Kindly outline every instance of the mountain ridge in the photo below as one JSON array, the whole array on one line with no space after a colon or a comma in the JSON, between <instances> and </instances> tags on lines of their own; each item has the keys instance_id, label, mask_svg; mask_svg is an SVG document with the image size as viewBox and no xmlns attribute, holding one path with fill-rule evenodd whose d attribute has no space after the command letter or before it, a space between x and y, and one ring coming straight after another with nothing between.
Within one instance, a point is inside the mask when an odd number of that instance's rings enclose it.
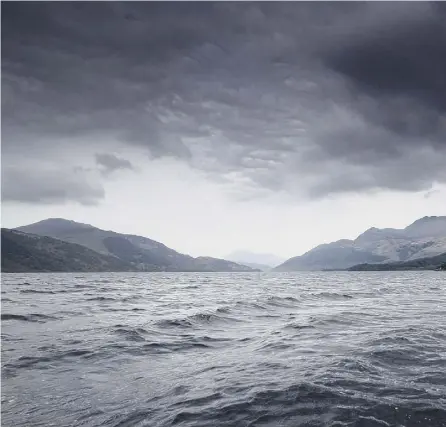
<instances>
[{"instance_id":1,"label":"mountain ridge","mask_svg":"<svg viewBox=\"0 0 446 427\"><path fill-rule=\"evenodd\" d=\"M195 257L177 252L160 242L138 235L118 233L111 230L105 230L86 224L60 218L50 218L30 225L18 227L12 231L33 236L48 237L87 248L95 252L92 258L97 265L110 263L116 267L111 260L117 259L124 263L118 268L127 268L131 271L194 271L270 271L269 266L248 262L244 264L233 261L205 256ZM271 271L291 271L314 270L347 269L360 265L379 265L408 262L420 259L434 257L446 253L446 216L428 216L418 219L403 229L370 227L354 239L344 239L316 246L302 255L290 258ZM276 257L270 254L254 254L247 251L235 251L233 255L244 255ZM75 251L80 249L60 247L59 251ZM36 250L36 257L40 259L38 251L42 251L42 243ZM58 245L54 242L49 242L50 246ZM32 247L28 240L28 248ZM109 257L103 259L97 256Z\"/></svg>"},{"instance_id":2,"label":"mountain ridge","mask_svg":"<svg viewBox=\"0 0 446 427\"><path fill-rule=\"evenodd\" d=\"M138 271L136 267L115 257L98 253L81 245L66 242L46 236L40 236L9 229L1 228L1 263L2 273L15 272L111 272Z\"/></svg>"},{"instance_id":3,"label":"mountain ridge","mask_svg":"<svg viewBox=\"0 0 446 427\"><path fill-rule=\"evenodd\" d=\"M409 261L438 255L446 251L446 216L426 216L415 221L403 229L385 228L381 229L374 227L369 228L354 239L341 239L337 241L316 246L302 255L293 257L276 267L273 271L293 271L339 269L345 269L360 264L373 264Z\"/></svg>"},{"instance_id":4,"label":"mountain ridge","mask_svg":"<svg viewBox=\"0 0 446 427\"><path fill-rule=\"evenodd\" d=\"M50 218L39 222L15 228L15 231L41 236L46 236L66 242L83 246L100 254L115 257L134 266L141 271L238 271L243 272L258 271L248 266L229 261L211 257L194 257L180 253L155 240L141 236L119 233L109 230L105 230L86 224L60 218Z\"/></svg>"}]
</instances>

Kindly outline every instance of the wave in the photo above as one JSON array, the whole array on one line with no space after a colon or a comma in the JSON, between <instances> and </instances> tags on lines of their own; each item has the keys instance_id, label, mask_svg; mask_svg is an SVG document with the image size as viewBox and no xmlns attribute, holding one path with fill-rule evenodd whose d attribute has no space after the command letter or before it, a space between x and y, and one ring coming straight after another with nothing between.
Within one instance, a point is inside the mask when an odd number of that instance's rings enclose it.
<instances>
[{"instance_id":1,"label":"wave","mask_svg":"<svg viewBox=\"0 0 446 427\"><path fill-rule=\"evenodd\" d=\"M157 354L164 353L170 353L185 352L196 349L215 349L225 345L232 340L224 338L217 338L206 336L185 336L181 339L175 339L171 341L159 341L147 343L139 347L134 347L128 350L135 355L143 355L147 353Z\"/></svg>"},{"instance_id":2,"label":"wave","mask_svg":"<svg viewBox=\"0 0 446 427\"><path fill-rule=\"evenodd\" d=\"M122 337L129 341L136 342L141 342L146 341L144 335L148 334L148 331L143 328L137 328L127 327L123 325L116 325L113 329L112 331L113 333Z\"/></svg>"},{"instance_id":3,"label":"wave","mask_svg":"<svg viewBox=\"0 0 446 427\"><path fill-rule=\"evenodd\" d=\"M229 314L231 312L231 308L229 307L220 307L216 309L216 312L219 313Z\"/></svg>"},{"instance_id":4,"label":"wave","mask_svg":"<svg viewBox=\"0 0 446 427\"><path fill-rule=\"evenodd\" d=\"M292 322L287 324L283 327L286 329L294 329L298 330L309 329L315 329L315 327L314 325L295 323L296 322Z\"/></svg>"},{"instance_id":5,"label":"wave","mask_svg":"<svg viewBox=\"0 0 446 427\"><path fill-rule=\"evenodd\" d=\"M107 301L116 301L116 299L111 297L97 296L99 297L96 297L88 298L87 301L96 301L100 302Z\"/></svg>"},{"instance_id":6,"label":"wave","mask_svg":"<svg viewBox=\"0 0 446 427\"><path fill-rule=\"evenodd\" d=\"M140 295L136 295L138 294L130 296L123 297L119 300L122 302L131 302L140 301L141 299Z\"/></svg>"},{"instance_id":7,"label":"wave","mask_svg":"<svg viewBox=\"0 0 446 427\"><path fill-rule=\"evenodd\" d=\"M116 308L110 307L112 308L107 308L102 311L109 312L142 312L147 311L146 309L137 307L131 308Z\"/></svg>"},{"instance_id":8,"label":"wave","mask_svg":"<svg viewBox=\"0 0 446 427\"><path fill-rule=\"evenodd\" d=\"M381 402L364 394L352 395L341 390L311 383L303 383L276 390L272 386L260 391L252 391L237 399L230 398L227 394L216 389L201 398L190 399L176 409L175 406L170 407L173 413L170 418L169 425L213 425L217 419L220 425L280 425L295 426L299 425L340 427L345 426L377 426L388 427L397 425L443 427L446 414L445 409L431 407L424 405L396 405L390 402Z\"/></svg>"},{"instance_id":9,"label":"wave","mask_svg":"<svg viewBox=\"0 0 446 427\"><path fill-rule=\"evenodd\" d=\"M240 322L241 320L228 316L224 316L213 313L196 313L198 314L191 315L184 318L170 319L165 319L155 322L158 327L165 328L177 328L175 327L184 328L193 328L201 325L217 323L234 322ZM218 309L215 311L218 312Z\"/></svg>"},{"instance_id":10,"label":"wave","mask_svg":"<svg viewBox=\"0 0 446 427\"><path fill-rule=\"evenodd\" d=\"M136 350L136 353L139 354L148 352L151 353L169 353L183 351L200 348L202 349L211 348L211 346L204 343L196 342L173 342L169 343L157 342L153 342L144 345Z\"/></svg>"},{"instance_id":11,"label":"wave","mask_svg":"<svg viewBox=\"0 0 446 427\"><path fill-rule=\"evenodd\" d=\"M320 292L318 293L310 293L303 295L306 297L312 299L321 299L319 298L335 300L340 299L351 299L355 298L352 295L348 294L333 292Z\"/></svg>"},{"instance_id":12,"label":"wave","mask_svg":"<svg viewBox=\"0 0 446 427\"><path fill-rule=\"evenodd\" d=\"M28 322L36 322L43 323L48 320L53 320L58 319L58 318L54 316L46 315L35 313L26 315L7 313L2 313L1 316L1 320L4 321L12 320Z\"/></svg>"},{"instance_id":13,"label":"wave","mask_svg":"<svg viewBox=\"0 0 446 427\"><path fill-rule=\"evenodd\" d=\"M49 355L37 356L21 356L15 360L9 361L3 365L2 369L6 376L10 377L16 375L20 369L35 368L45 369L49 365L67 358L86 358L90 357L94 354L91 350L81 349L72 349L70 350L62 351L52 354L48 351Z\"/></svg>"},{"instance_id":14,"label":"wave","mask_svg":"<svg viewBox=\"0 0 446 427\"><path fill-rule=\"evenodd\" d=\"M30 289L23 289L25 290L21 290L18 292L25 294L54 294L57 292L51 291L40 290Z\"/></svg>"},{"instance_id":15,"label":"wave","mask_svg":"<svg viewBox=\"0 0 446 427\"><path fill-rule=\"evenodd\" d=\"M235 303L235 307L244 309L249 310L253 309L256 310L260 310L264 311L269 309L268 308L266 305L261 304L258 302L236 301L238 302Z\"/></svg>"},{"instance_id":16,"label":"wave","mask_svg":"<svg viewBox=\"0 0 446 427\"><path fill-rule=\"evenodd\" d=\"M226 393L213 392L213 398L200 400L207 401L207 406L201 410L196 410L200 407L191 410L183 407L172 414L170 421L171 425L177 424L192 425L198 424L203 425L211 425L217 420L220 425L283 425L286 419L286 425L320 425L322 413L324 422L332 421L335 414L325 410L335 400L346 404L348 399L325 388L303 384L280 389L267 388L260 391L256 390L244 394L244 398L230 399Z\"/></svg>"},{"instance_id":17,"label":"wave","mask_svg":"<svg viewBox=\"0 0 446 427\"><path fill-rule=\"evenodd\" d=\"M371 351L370 356L371 360L380 365L389 366L393 366L397 365L406 367L410 365L416 365L422 362L421 353L410 348L399 347L397 348L390 348Z\"/></svg>"},{"instance_id":18,"label":"wave","mask_svg":"<svg viewBox=\"0 0 446 427\"><path fill-rule=\"evenodd\" d=\"M272 306L285 307L295 307L299 301L297 298L289 296L285 297L271 296L267 298L266 303L267 304Z\"/></svg>"},{"instance_id":19,"label":"wave","mask_svg":"<svg viewBox=\"0 0 446 427\"><path fill-rule=\"evenodd\" d=\"M61 289L61 290L56 291L50 290L45 290L27 289L23 289L25 290L20 290L20 293L27 294L53 294L68 293L73 291Z\"/></svg>"},{"instance_id":20,"label":"wave","mask_svg":"<svg viewBox=\"0 0 446 427\"><path fill-rule=\"evenodd\" d=\"M267 342L260 345L257 349L258 350L269 350L274 352L275 351L281 351L289 349L293 347L293 344L286 343L282 341L280 342Z\"/></svg>"}]
</instances>

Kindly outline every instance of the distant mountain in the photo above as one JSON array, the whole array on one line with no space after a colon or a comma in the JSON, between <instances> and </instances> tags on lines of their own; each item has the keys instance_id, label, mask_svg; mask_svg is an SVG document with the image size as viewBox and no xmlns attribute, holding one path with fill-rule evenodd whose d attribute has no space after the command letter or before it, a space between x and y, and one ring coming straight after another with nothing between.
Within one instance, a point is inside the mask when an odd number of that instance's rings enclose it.
<instances>
[{"instance_id":1,"label":"distant mountain","mask_svg":"<svg viewBox=\"0 0 446 427\"><path fill-rule=\"evenodd\" d=\"M258 271L259 269L229 261L222 259L215 258L211 257L205 257L201 256L194 259L194 263L197 268L201 271L222 271L228 272L232 271L234 272L247 271L245 272L254 271Z\"/></svg>"},{"instance_id":2,"label":"distant mountain","mask_svg":"<svg viewBox=\"0 0 446 427\"><path fill-rule=\"evenodd\" d=\"M383 271L406 270L446 270L446 252L436 256L417 259L409 261L401 262L388 263L378 264L360 264L349 268L348 270L353 271Z\"/></svg>"},{"instance_id":3,"label":"distant mountain","mask_svg":"<svg viewBox=\"0 0 446 427\"><path fill-rule=\"evenodd\" d=\"M113 256L101 254L83 246L71 243L64 242L60 240L45 236L40 236L28 234L17 231L1 228L1 264L2 272L92 272L115 271L137 271L136 267Z\"/></svg>"},{"instance_id":4,"label":"distant mountain","mask_svg":"<svg viewBox=\"0 0 446 427\"><path fill-rule=\"evenodd\" d=\"M446 216L428 216L417 220L413 223L404 229L404 233L408 236L416 238L431 237L436 237L441 236L446 237Z\"/></svg>"},{"instance_id":5,"label":"distant mountain","mask_svg":"<svg viewBox=\"0 0 446 427\"><path fill-rule=\"evenodd\" d=\"M380 262L387 259L385 256L375 255L369 252L353 246L350 241L341 240L333 243L320 245L301 256L294 257L286 261L274 269L276 271L296 271L334 269L344 269L356 264L369 262L374 263Z\"/></svg>"},{"instance_id":6,"label":"distant mountain","mask_svg":"<svg viewBox=\"0 0 446 427\"><path fill-rule=\"evenodd\" d=\"M222 272L229 271L239 271L243 272L256 271L249 267L229 261L207 257L200 257L196 258L176 252L163 244L145 237L127 234L122 234L97 228L90 225L58 218L54 218L41 221L37 223L17 228L16 231L42 236L46 236L83 246L103 255L112 256L141 271L218 271Z\"/></svg>"},{"instance_id":7,"label":"distant mountain","mask_svg":"<svg viewBox=\"0 0 446 427\"><path fill-rule=\"evenodd\" d=\"M272 267L268 265L253 263L246 262L242 264L245 265L246 265L254 269L259 270L264 272L271 271L272 269Z\"/></svg>"},{"instance_id":8,"label":"distant mountain","mask_svg":"<svg viewBox=\"0 0 446 427\"><path fill-rule=\"evenodd\" d=\"M446 216L438 217L425 217L418 220L403 229L396 229L388 228L384 229L370 228L353 240L344 239L327 244L319 245L302 255L291 258L274 269L276 271L322 270L327 269L345 269L360 264L374 264L400 262L435 256L446 252Z\"/></svg>"},{"instance_id":9,"label":"distant mountain","mask_svg":"<svg viewBox=\"0 0 446 427\"><path fill-rule=\"evenodd\" d=\"M240 251L235 251L224 257L229 260L251 266L256 265L254 268L269 269L278 265L284 262L284 258L279 257L273 254L263 253L254 253L249 251L245 251L239 250Z\"/></svg>"}]
</instances>

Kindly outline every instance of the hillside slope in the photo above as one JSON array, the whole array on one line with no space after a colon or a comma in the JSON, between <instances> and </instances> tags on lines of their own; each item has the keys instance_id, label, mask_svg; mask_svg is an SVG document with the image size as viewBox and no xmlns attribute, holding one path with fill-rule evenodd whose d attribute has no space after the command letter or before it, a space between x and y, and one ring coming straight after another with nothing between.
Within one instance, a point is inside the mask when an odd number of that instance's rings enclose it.
<instances>
[{"instance_id":1,"label":"hillside slope","mask_svg":"<svg viewBox=\"0 0 446 427\"><path fill-rule=\"evenodd\" d=\"M387 228L383 229L373 228L368 229L354 240L345 239L327 244L320 245L300 256L293 257L277 267L274 271L289 271L335 269L344 269L359 264L370 264L400 262L435 256L446 252L446 216L421 218L403 229L395 229Z\"/></svg>"},{"instance_id":2,"label":"hillside slope","mask_svg":"<svg viewBox=\"0 0 446 427\"><path fill-rule=\"evenodd\" d=\"M1 264L2 272L94 272L117 271L135 271L138 269L131 264L109 255L101 254L83 246L66 242L46 236L31 235L16 231L1 228Z\"/></svg>"},{"instance_id":3,"label":"hillside slope","mask_svg":"<svg viewBox=\"0 0 446 427\"><path fill-rule=\"evenodd\" d=\"M234 271L247 272L255 270L247 266L224 260L207 257L201 257L195 258L178 252L161 243L145 237L127 234L123 234L112 231L103 230L93 226L63 219L54 218L41 221L37 223L17 228L19 231L32 234L51 237L71 243L79 244L104 255L113 256L141 270L148 271L210 271L229 272Z\"/></svg>"},{"instance_id":4,"label":"hillside slope","mask_svg":"<svg viewBox=\"0 0 446 427\"><path fill-rule=\"evenodd\" d=\"M359 264L348 269L351 271L383 271L406 270L446 270L446 253L444 253L433 257L429 257L412 260L404 262L390 263L378 264Z\"/></svg>"}]
</instances>

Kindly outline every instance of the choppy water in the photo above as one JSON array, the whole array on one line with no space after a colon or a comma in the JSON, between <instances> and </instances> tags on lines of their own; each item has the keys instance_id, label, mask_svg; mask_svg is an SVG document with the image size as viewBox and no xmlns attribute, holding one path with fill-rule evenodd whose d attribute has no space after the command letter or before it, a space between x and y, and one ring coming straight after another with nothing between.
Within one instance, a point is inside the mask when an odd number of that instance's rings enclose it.
<instances>
[{"instance_id":1,"label":"choppy water","mask_svg":"<svg viewBox=\"0 0 446 427\"><path fill-rule=\"evenodd\" d=\"M446 426L446 275L440 272L384 273L328 273L294 274L71 274L2 275L2 426L304 426Z\"/></svg>"}]
</instances>

